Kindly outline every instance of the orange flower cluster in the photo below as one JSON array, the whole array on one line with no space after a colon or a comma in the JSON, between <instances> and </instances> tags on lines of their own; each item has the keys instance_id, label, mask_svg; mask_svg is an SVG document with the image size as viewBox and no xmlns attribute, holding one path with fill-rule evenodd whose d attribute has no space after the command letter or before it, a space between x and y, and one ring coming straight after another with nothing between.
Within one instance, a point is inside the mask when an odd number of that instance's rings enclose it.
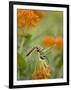
<instances>
[{"instance_id":1,"label":"orange flower cluster","mask_svg":"<svg viewBox=\"0 0 71 90\"><path fill-rule=\"evenodd\" d=\"M46 46L48 47L52 45L57 45L55 46L59 49L62 49L63 47L63 38L61 36L55 37L50 36L46 36L43 41Z\"/></svg>"},{"instance_id":2,"label":"orange flower cluster","mask_svg":"<svg viewBox=\"0 0 71 90\"><path fill-rule=\"evenodd\" d=\"M49 65L46 65L42 66L33 72L32 77L33 80L45 79L49 79L51 75L51 71Z\"/></svg>"},{"instance_id":3,"label":"orange flower cluster","mask_svg":"<svg viewBox=\"0 0 71 90\"><path fill-rule=\"evenodd\" d=\"M63 38L61 37L56 37L55 39L55 43L57 47L57 48L62 49L63 47Z\"/></svg>"},{"instance_id":4,"label":"orange flower cluster","mask_svg":"<svg viewBox=\"0 0 71 90\"><path fill-rule=\"evenodd\" d=\"M37 22L44 16L44 12L42 11L36 11L32 10L28 9L30 10L22 9L18 9L17 12L17 24L19 28L24 28L26 26L32 26L32 27L36 26Z\"/></svg>"},{"instance_id":5,"label":"orange flower cluster","mask_svg":"<svg viewBox=\"0 0 71 90\"><path fill-rule=\"evenodd\" d=\"M43 41L45 45L49 47L49 46L54 45L54 38L51 36L46 36Z\"/></svg>"}]
</instances>

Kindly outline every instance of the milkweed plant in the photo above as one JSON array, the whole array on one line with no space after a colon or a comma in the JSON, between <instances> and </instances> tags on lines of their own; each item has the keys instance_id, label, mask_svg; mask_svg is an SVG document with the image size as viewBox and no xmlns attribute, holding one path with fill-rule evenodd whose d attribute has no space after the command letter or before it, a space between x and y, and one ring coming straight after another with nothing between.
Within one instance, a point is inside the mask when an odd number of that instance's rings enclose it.
<instances>
[{"instance_id":1,"label":"milkweed plant","mask_svg":"<svg viewBox=\"0 0 71 90\"><path fill-rule=\"evenodd\" d=\"M47 79L63 78L63 12L61 11L54 11L38 10L22 9L17 9L17 79L20 80L36 80Z\"/></svg>"}]
</instances>

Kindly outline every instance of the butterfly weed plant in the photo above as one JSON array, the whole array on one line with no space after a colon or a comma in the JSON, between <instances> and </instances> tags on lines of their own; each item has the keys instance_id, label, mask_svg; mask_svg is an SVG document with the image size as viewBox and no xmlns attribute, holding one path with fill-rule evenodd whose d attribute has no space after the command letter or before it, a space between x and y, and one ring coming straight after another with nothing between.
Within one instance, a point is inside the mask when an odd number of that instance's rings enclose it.
<instances>
[{"instance_id":1,"label":"butterfly weed plant","mask_svg":"<svg viewBox=\"0 0 71 90\"><path fill-rule=\"evenodd\" d=\"M17 79L20 80L33 80L50 79L59 78L63 78L63 12L61 11L45 11L39 10L21 9L17 9Z\"/></svg>"}]
</instances>

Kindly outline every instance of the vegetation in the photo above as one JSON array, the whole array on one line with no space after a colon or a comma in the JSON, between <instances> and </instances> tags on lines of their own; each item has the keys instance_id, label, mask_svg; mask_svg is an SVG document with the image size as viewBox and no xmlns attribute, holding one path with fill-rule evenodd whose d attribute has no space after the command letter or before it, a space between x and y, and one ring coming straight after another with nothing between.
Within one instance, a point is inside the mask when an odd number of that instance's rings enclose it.
<instances>
[{"instance_id":1,"label":"vegetation","mask_svg":"<svg viewBox=\"0 0 71 90\"><path fill-rule=\"evenodd\" d=\"M17 12L17 79L20 80L35 80L42 79L63 78L63 12L61 11L52 11L46 10L48 11L34 10L28 10L18 9Z\"/></svg>"}]
</instances>

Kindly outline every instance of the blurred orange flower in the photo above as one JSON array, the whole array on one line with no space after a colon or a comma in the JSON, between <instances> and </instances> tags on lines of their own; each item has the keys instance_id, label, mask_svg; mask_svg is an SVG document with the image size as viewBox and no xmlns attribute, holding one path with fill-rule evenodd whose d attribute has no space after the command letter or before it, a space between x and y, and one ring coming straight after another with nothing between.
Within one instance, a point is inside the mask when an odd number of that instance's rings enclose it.
<instances>
[{"instance_id":1,"label":"blurred orange flower","mask_svg":"<svg viewBox=\"0 0 71 90\"><path fill-rule=\"evenodd\" d=\"M51 75L51 71L49 65L45 65L47 66L42 66L33 72L32 77L33 80L45 79L49 79Z\"/></svg>"},{"instance_id":2,"label":"blurred orange flower","mask_svg":"<svg viewBox=\"0 0 71 90\"><path fill-rule=\"evenodd\" d=\"M33 10L28 9L30 10L22 9L18 9L17 12L17 24L19 28L24 28L26 26L32 26L32 27L36 26L37 22L43 17L44 13L43 11L39 11L37 12Z\"/></svg>"},{"instance_id":3,"label":"blurred orange flower","mask_svg":"<svg viewBox=\"0 0 71 90\"><path fill-rule=\"evenodd\" d=\"M54 45L54 37L50 36L46 36L46 38L45 36L43 41L45 45L45 46L50 47L48 46Z\"/></svg>"},{"instance_id":4,"label":"blurred orange flower","mask_svg":"<svg viewBox=\"0 0 71 90\"><path fill-rule=\"evenodd\" d=\"M57 45L55 46L59 49L63 49L63 37L59 36L57 37L48 36L44 37L44 38L43 42L45 46L49 47L53 45Z\"/></svg>"},{"instance_id":5,"label":"blurred orange flower","mask_svg":"<svg viewBox=\"0 0 71 90\"><path fill-rule=\"evenodd\" d=\"M63 47L63 37L59 37L61 36L57 37L56 36L55 41L56 46L58 49L62 49Z\"/></svg>"}]
</instances>

